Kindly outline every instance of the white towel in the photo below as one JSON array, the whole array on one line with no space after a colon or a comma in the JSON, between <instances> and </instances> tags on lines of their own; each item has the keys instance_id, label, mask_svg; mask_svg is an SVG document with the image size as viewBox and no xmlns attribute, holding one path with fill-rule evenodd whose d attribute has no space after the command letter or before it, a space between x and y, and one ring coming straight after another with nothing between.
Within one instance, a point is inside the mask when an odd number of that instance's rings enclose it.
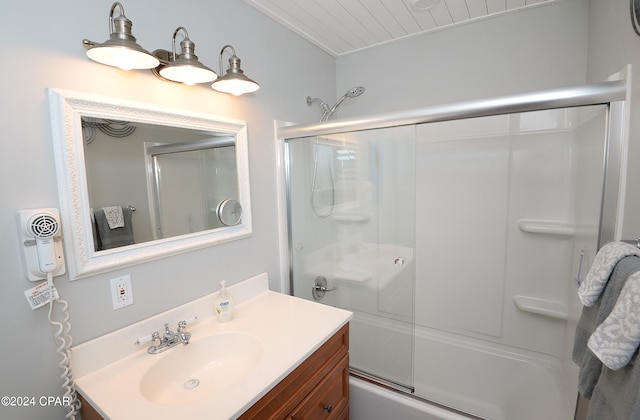
<instances>
[{"instance_id":1,"label":"white towel","mask_svg":"<svg viewBox=\"0 0 640 420\"><path fill-rule=\"evenodd\" d=\"M108 207L103 207L102 209L104 212L110 229L120 228L125 226L123 212L122 207L118 206L112 206Z\"/></svg>"},{"instance_id":2,"label":"white towel","mask_svg":"<svg viewBox=\"0 0 640 420\"><path fill-rule=\"evenodd\" d=\"M589 339L588 344L589 349L608 367L613 370L617 370L627 365L634 354L640 343L640 270L628 277L610 314L594 332Z\"/></svg>"},{"instance_id":3,"label":"white towel","mask_svg":"<svg viewBox=\"0 0 640 420\"><path fill-rule=\"evenodd\" d=\"M606 244L599 250L589 271L585 279L581 284L578 291L578 295L583 305L589 307L593 306L602 292L615 266L619 260L627 256L635 255L640 257L640 250L639 248L623 242L611 242Z\"/></svg>"}]
</instances>

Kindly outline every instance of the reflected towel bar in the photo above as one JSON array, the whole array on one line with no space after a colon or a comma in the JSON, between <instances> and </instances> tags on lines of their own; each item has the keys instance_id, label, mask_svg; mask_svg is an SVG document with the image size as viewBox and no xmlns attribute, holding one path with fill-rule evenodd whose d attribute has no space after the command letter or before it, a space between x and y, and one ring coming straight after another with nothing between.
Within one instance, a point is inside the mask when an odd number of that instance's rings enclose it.
<instances>
[{"instance_id":1,"label":"reflected towel bar","mask_svg":"<svg viewBox=\"0 0 640 420\"><path fill-rule=\"evenodd\" d=\"M632 240L621 240L621 242L627 243L635 246L639 248L640 248L640 237L637 238Z\"/></svg>"}]
</instances>

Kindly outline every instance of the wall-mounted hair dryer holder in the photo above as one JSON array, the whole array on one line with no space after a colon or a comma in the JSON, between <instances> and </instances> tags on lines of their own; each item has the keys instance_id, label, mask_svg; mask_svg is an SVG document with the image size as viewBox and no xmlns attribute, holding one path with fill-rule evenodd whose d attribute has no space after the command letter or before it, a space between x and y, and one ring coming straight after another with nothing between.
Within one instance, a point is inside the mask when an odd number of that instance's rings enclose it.
<instances>
[{"instance_id":1,"label":"wall-mounted hair dryer holder","mask_svg":"<svg viewBox=\"0 0 640 420\"><path fill-rule=\"evenodd\" d=\"M60 218L58 210L54 208L40 208L42 209L19 210L17 213L19 238L22 251L26 277L30 280L35 281L46 279L50 272L54 277L66 273L62 243L62 236L60 226Z\"/></svg>"}]
</instances>

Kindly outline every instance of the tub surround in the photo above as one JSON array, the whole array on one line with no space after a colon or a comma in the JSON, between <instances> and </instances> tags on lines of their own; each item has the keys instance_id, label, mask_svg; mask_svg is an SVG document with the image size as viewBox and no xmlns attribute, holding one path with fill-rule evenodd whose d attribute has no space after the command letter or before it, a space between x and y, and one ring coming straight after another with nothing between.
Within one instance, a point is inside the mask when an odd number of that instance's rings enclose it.
<instances>
[{"instance_id":1,"label":"tub surround","mask_svg":"<svg viewBox=\"0 0 640 420\"><path fill-rule=\"evenodd\" d=\"M264 273L228 287L229 292L234 296L236 303L233 321L219 324L213 314L213 303L218 294L214 293L72 348L72 366L78 391L103 418L174 418L178 417L224 419L237 417L253 405L299 366L331 337L349 322L352 316L350 312L268 290L268 276ZM262 354L256 366L236 384L205 398L185 404L178 403L166 404L155 403L144 397L141 391L141 381L146 372L165 356L186 348L182 345L158 355L147 354L149 344L135 345L137 339L162 330L166 322L174 331L178 322L196 316L198 321L186 327L192 336L190 345L195 345L197 341L213 334L238 332L249 335L260 341Z\"/></svg>"}]
</instances>

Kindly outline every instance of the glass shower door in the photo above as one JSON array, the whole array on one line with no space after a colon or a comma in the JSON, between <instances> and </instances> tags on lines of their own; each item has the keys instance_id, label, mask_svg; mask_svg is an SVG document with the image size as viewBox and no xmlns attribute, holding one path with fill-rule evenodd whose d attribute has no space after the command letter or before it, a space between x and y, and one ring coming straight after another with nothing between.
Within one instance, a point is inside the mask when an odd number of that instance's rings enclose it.
<instances>
[{"instance_id":1,"label":"glass shower door","mask_svg":"<svg viewBox=\"0 0 640 420\"><path fill-rule=\"evenodd\" d=\"M413 390L413 344L415 185L415 127L405 126L335 135L291 140L287 142L291 260L291 289L295 296L347 309L354 313L350 331L350 363L352 369L366 375L370 375L409 390Z\"/></svg>"},{"instance_id":2,"label":"glass shower door","mask_svg":"<svg viewBox=\"0 0 640 420\"><path fill-rule=\"evenodd\" d=\"M475 415L496 420L567 420L573 418L577 391L577 368L570 358L575 328L581 307L577 297L577 277L584 276L597 249L601 204L608 107L599 106L546 110L425 124L417 127L417 207L416 238L415 395Z\"/></svg>"}]
</instances>

